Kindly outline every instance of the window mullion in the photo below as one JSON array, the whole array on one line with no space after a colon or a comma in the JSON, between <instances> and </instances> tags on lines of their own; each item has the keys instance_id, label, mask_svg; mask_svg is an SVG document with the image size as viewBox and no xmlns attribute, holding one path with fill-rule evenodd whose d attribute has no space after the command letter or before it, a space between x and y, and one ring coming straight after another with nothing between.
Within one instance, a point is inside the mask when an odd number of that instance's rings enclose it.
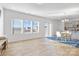
<instances>
[{"instance_id":1,"label":"window mullion","mask_svg":"<svg viewBox=\"0 0 79 59\"><path fill-rule=\"evenodd\" d=\"M32 21L31 22L31 34L33 29Z\"/></svg>"},{"instance_id":2,"label":"window mullion","mask_svg":"<svg viewBox=\"0 0 79 59\"><path fill-rule=\"evenodd\" d=\"M23 28L23 20L21 20L21 32L22 34L24 29Z\"/></svg>"}]
</instances>

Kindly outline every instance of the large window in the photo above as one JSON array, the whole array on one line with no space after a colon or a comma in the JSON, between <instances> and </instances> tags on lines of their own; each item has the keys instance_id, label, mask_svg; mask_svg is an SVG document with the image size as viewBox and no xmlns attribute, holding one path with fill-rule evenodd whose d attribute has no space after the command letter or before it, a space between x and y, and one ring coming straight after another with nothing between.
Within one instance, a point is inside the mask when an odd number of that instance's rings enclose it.
<instances>
[{"instance_id":1,"label":"large window","mask_svg":"<svg viewBox=\"0 0 79 59\"><path fill-rule=\"evenodd\" d=\"M37 21L32 21L32 32L38 32L39 30L39 22Z\"/></svg>"},{"instance_id":2,"label":"large window","mask_svg":"<svg viewBox=\"0 0 79 59\"><path fill-rule=\"evenodd\" d=\"M25 33L32 32L30 33L35 32L39 32L39 22L37 21L25 20L16 19L11 22L12 30L12 34L16 34Z\"/></svg>"},{"instance_id":3,"label":"large window","mask_svg":"<svg viewBox=\"0 0 79 59\"><path fill-rule=\"evenodd\" d=\"M15 19L17 20L13 20L12 23L12 31L13 29L12 33L15 34L21 33L21 20Z\"/></svg>"},{"instance_id":4,"label":"large window","mask_svg":"<svg viewBox=\"0 0 79 59\"><path fill-rule=\"evenodd\" d=\"M32 26L32 22L28 20L24 20L23 22L24 26L23 29L24 27L24 32L31 32Z\"/></svg>"}]
</instances>

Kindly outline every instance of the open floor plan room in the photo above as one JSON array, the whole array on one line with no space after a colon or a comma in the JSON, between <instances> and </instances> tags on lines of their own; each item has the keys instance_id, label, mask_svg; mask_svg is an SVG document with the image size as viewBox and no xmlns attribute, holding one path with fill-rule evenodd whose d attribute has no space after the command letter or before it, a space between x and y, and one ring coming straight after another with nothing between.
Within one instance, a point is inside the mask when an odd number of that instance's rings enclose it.
<instances>
[{"instance_id":1,"label":"open floor plan room","mask_svg":"<svg viewBox=\"0 0 79 59\"><path fill-rule=\"evenodd\" d=\"M79 56L79 3L39 3L41 4L37 3L0 3L0 34L0 56Z\"/></svg>"}]
</instances>

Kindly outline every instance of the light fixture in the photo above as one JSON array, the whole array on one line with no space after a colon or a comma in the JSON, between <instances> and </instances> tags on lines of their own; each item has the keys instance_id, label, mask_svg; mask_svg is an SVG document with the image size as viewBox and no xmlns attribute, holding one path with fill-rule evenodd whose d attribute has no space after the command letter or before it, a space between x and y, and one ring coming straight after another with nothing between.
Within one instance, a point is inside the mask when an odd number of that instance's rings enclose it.
<instances>
[{"instance_id":1,"label":"light fixture","mask_svg":"<svg viewBox=\"0 0 79 59\"><path fill-rule=\"evenodd\" d=\"M68 22L70 20L68 19L63 19L65 20L61 20L61 22Z\"/></svg>"},{"instance_id":2,"label":"light fixture","mask_svg":"<svg viewBox=\"0 0 79 59\"><path fill-rule=\"evenodd\" d=\"M69 20L65 14L64 12L65 18L65 19L60 22L68 22Z\"/></svg>"}]
</instances>

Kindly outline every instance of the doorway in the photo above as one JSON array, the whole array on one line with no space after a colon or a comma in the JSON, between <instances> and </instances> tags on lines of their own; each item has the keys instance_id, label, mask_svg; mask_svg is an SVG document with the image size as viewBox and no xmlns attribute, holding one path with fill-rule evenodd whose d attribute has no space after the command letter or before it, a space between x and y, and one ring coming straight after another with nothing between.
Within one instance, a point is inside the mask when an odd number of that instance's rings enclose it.
<instances>
[{"instance_id":1,"label":"doorway","mask_svg":"<svg viewBox=\"0 0 79 59\"><path fill-rule=\"evenodd\" d=\"M45 32L45 37L47 37L51 35L51 24L50 23L46 23L44 24Z\"/></svg>"}]
</instances>

